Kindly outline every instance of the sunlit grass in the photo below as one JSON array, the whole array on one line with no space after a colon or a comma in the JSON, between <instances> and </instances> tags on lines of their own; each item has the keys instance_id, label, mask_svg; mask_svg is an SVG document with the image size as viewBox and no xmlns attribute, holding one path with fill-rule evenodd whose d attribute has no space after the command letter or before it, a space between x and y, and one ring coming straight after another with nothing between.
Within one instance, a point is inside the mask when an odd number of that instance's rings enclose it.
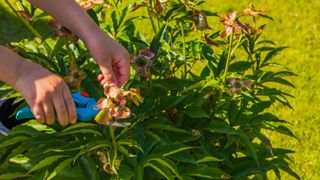
<instances>
[{"instance_id":1,"label":"sunlit grass","mask_svg":"<svg viewBox=\"0 0 320 180\"><path fill-rule=\"evenodd\" d=\"M289 137L274 134L270 134L274 147L285 147L296 150L295 154L291 156L293 161L293 169L304 179L316 179L320 178L320 127L319 123L320 117L320 83L319 85L320 69L319 65L320 59L320 24L316 22L317 17L320 11L320 1L302 0L294 0L290 1L280 0L264 0L260 1L255 1L256 7L264 9L274 18L274 22L269 22L265 33L269 39L273 40L279 45L286 45L290 47L274 60L278 62L286 65L300 76L289 79L296 85L296 89L286 89L296 97L295 99L290 99L295 111L283 107L279 105L272 109L282 119L287 120L293 124L289 129L292 129L301 142ZM251 1L230 1L216 0L214 1L207 1L211 10L216 11L222 14L231 10L241 10ZM291 179L286 174L282 179Z\"/></svg>"}]
</instances>

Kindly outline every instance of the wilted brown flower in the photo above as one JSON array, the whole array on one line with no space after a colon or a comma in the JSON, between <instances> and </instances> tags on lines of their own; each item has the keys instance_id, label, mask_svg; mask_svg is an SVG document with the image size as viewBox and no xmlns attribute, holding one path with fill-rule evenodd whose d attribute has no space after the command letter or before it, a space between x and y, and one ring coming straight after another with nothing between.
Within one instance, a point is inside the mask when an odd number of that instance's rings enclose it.
<instances>
[{"instance_id":1,"label":"wilted brown flower","mask_svg":"<svg viewBox=\"0 0 320 180\"><path fill-rule=\"evenodd\" d=\"M110 166L109 160L106 154L100 151L97 151L97 154L98 158L103 165L103 170L109 174L114 175L112 174L117 174L116 170L112 169Z\"/></svg>"},{"instance_id":2,"label":"wilted brown flower","mask_svg":"<svg viewBox=\"0 0 320 180\"><path fill-rule=\"evenodd\" d=\"M201 134L199 130L196 130L192 129L192 135L196 137L200 136Z\"/></svg>"},{"instance_id":3,"label":"wilted brown flower","mask_svg":"<svg viewBox=\"0 0 320 180\"><path fill-rule=\"evenodd\" d=\"M116 120L120 119L124 119L130 117L131 115L131 110L127 107L125 106L127 102L126 98L124 97L127 97L129 101L136 105L139 105L143 100L138 89L132 88L126 91L122 90L112 83L107 83L104 87L104 92L107 97L105 98L101 98L98 102L96 106L96 108L101 109L101 110L95 118L95 121L99 124L101 124L111 126L128 126L131 124L127 122L117 122Z\"/></svg>"},{"instance_id":4,"label":"wilted brown flower","mask_svg":"<svg viewBox=\"0 0 320 180\"><path fill-rule=\"evenodd\" d=\"M219 45L217 42L211 39L205 34L203 34L202 37L205 41L207 44L218 47Z\"/></svg>"},{"instance_id":5,"label":"wilted brown flower","mask_svg":"<svg viewBox=\"0 0 320 180\"><path fill-rule=\"evenodd\" d=\"M80 85L82 80L86 77L86 75L84 71L80 70L76 64L72 64L69 71L69 74L63 78L67 84L71 89L76 88L74 89L79 88Z\"/></svg>"},{"instance_id":6,"label":"wilted brown flower","mask_svg":"<svg viewBox=\"0 0 320 180\"><path fill-rule=\"evenodd\" d=\"M249 4L249 8L244 9L243 12L244 15L251 16L264 15L266 14L261 11L257 10L256 10L252 2Z\"/></svg>"},{"instance_id":7,"label":"wilted brown flower","mask_svg":"<svg viewBox=\"0 0 320 180\"><path fill-rule=\"evenodd\" d=\"M154 3L154 8L156 12L158 15L163 13L166 9L166 5L165 4L166 0L156 0L155 5Z\"/></svg>"},{"instance_id":8,"label":"wilted brown flower","mask_svg":"<svg viewBox=\"0 0 320 180\"><path fill-rule=\"evenodd\" d=\"M221 32L221 38L227 39L233 32L242 30L247 34L251 34L255 31L247 24L243 23L238 20L237 12L235 11L228 14L221 19L221 22L225 25L226 25L225 29Z\"/></svg>"},{"instance_id":9,"label":"wilted brown flower","mask_svg":"<svg viewBox=\"0 0 320 180\"><path fill-rule=\"evenodd\" d=\"M150 74L149 69L153 68L152 67L152 63L153 64L151 59L155 56L155 53L154 53L148 49L143 49L141 50L140 50L137 56L133 56L131 59L131 62L133 67L141 76L145 78L150 78L151 76L151 72Z\"/></svg>"},{"instance_id":10,"label":"wilted brown flower","mask_svg":"<svg viewBox=\"0 0 320 180\"><path fill-rule=\"evenodd\" d=\"M202 11L198 10L194 10L193 15L192 13L193 29L197 30L201 30L202 31L206 29L211 29L208 24L207 18L205 14Z\"/></svg>"},{"instance_id":11,"label":"wilted brown flower","mask_svg":"<svg viewBox=\"0 0 320 180\"><path fill-rule=\"evenodd\" d=\"M252 81L250 80L245 80L245 81L241 78L232 78L228 79L228 82L227 82L230 87L227 91L227 93L229 93L231 95L237 94L241 94L243 88L250 87L252 85Z\"/></svg>"}]
</instances>

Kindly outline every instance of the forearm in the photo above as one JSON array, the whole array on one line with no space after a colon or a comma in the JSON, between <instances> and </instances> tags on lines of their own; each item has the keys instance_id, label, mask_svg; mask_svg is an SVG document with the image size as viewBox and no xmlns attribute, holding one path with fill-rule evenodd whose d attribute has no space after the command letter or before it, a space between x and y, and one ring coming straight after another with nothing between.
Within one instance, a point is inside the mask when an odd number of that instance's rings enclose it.
<instances>
[{"instance_id":1,"label":"forearm","mask_svg":"<svg viewBox=\"0 0 320 180\"><path fill-rule=\"evenodd\" d=\"M29 0L31 3L35 5L49 14L53 17L63 25L69 29L77 35L83 40L85 41L94 33L96 33L101 34L102 32L99 28L86 12L74 1L76 0Z\"/></svg>"},{"instance_id":2,"label":"forearm","mask_svg":"<svg viewBox=\"0 0 320 180\"><path fill-rule=\"evenodd\" d=\"M4 82L8 84L13 87L15 86L15 82L17 81L18 77L21 72L22 68L21 68L25 63L29 63L26 61L21 57L12 51L4 47L0 46L0 81Z\"/></svg>"}]
</instances>

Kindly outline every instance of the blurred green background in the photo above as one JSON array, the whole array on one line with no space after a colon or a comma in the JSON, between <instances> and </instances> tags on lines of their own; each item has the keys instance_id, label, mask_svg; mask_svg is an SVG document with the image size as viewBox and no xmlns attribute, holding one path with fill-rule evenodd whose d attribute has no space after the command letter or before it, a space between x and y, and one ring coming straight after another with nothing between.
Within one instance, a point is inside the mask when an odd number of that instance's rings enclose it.
<instances>
[{"instance_id":1,"label":"blurred green background","mask_svg":"<svg viewBox=\"0 0 320 180\"><path fill-rule=\"evenodd\" d=\"M278 45L286 45L291 47L275 59L278 63L284 64L300 76L289 79L296 85L296 89L285 89L297 98L290 99L295 111L277 105L271 110L280 116L279 117L292 123L289 127L301 141L284 136L268 133L271 139L274 147L284 147L295 150L297 152L291 156L293 169L304 179L320 179L320 109L320 71L320 23L317 21L320 16L320 0L257 0L253 2L257 8L265 10L268 14L274 18L274 22L268 21L265 35L268 39L272 40ZM5 4L5 0L0 0L0 45L4 45L11 41L18 41L25 38L32 38L32 36L24 26ZM250 1L246 0L232 0L228 1L222 0L207 0L203 9L209 10L217 12L221 15L234 10L240 11L248 6ZM210 26L214 28L219 22L219 18L209 18ZM291 179L291 177L284 175L283 179ZM143 28L145 33L147 31Z\"/></svg>"}]
</instances>

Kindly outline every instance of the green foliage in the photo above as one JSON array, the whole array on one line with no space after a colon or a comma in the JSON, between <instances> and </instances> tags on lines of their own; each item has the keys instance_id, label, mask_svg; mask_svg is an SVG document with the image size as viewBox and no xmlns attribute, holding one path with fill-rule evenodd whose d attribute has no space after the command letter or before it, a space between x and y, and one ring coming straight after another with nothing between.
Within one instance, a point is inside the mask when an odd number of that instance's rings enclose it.
<instances>
[{"instance_id":1,"label":"green foliage","mask_svg":"<svg viewBox=\"0 0 320 180\"><path fill-rule=\"evenodd\" d=\"M259 25L255 22L257 17L238 17L237 21L253 24L233 32L226 38L219 37L220 31L209 27L205 18L217 18L217 13L206 11L199 11L199 5L205 1L173 1L167 2L164 9L159 9L159 4L164 5L162 1L138 2L130 5L119 0L110 2L111 9L103 10L99 6L89 11L90 16L111 36L128 49L131 54L136 55L141 50L147 48L156 54L152 59L151 78L145 78L137 72L132 72L132 77L126 86L140 88L145 100L139 107L132 107L135 116L128 118L131 123L130 127L119 128L88 123L80 123L62 129L56 125L51 127L30 121L13 129L8 136L0 141L1 153L0 179L14 178L83 179L193 179L205 178L210 179L241 179L252 177L267 179L267 172L273 171L279 179L281 170L298 179L300 178L288 165L290 150L273 148L271 142L266 134L266 130L296 137L285 125L286 121L280 119L267 111L272 104L279 103L292 108L287 98L292 96L277 88L275 83L294 88L286 78L295 74L281 67L274 68L273 58L287 47L278 47L271 41L262 39ZM51 31L39 41L23 41L10 44L21 56L41 64L53 72L62 76L68 75L71 64L75 63L87 73L87 78L79 88L87 90L93 97L101 97L100 86L94 80L99 71L97 66L86 50L82 42L72 40L72 33L54 39ZM147 41L140 32L136 22L141 19L149 20L155 35ZM20 97L10 87L3 85L0 90L9 93L9 97ZM34 9L26 4L21 4L25 11L36 16ZM148 8L149 16L140 16L138 11ZM259 27L248 33L246 28ZM111 20L105 21L106 14L110 14ZM28 28L35 30L32 24ZM41 18L47 17L40 13Z\"/></svg>"}]
</instances>

